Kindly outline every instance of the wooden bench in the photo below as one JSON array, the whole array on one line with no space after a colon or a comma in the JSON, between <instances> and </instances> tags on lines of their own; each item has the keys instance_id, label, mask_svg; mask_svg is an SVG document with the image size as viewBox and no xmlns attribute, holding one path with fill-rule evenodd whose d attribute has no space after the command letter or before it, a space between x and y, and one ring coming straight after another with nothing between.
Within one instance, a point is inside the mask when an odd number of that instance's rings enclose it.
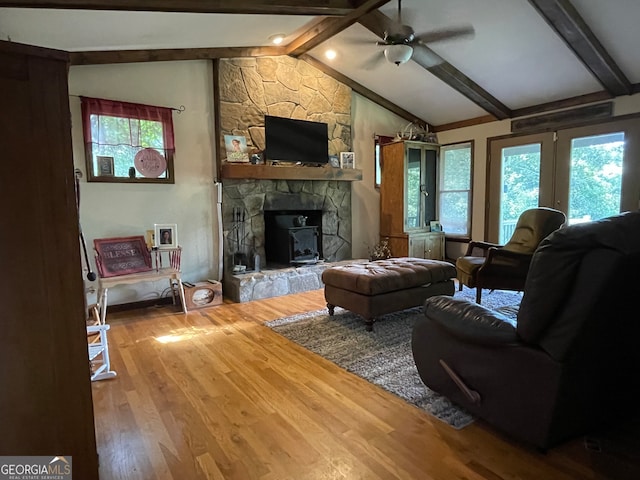
<instances>
[{"instance_id":1,"label":"wooden bench","mask_svg":"<svg viewBox=\"0 0 640 480\"><path fill-rule=\"evenodd\" d=\"M97 239L93 241L96 248L96 265L98 272L98 287L97 298L100 311L101 324L105 325L108 300L108 290L113 287L121 285L168 280L175 306L176 302L175 288L177 288L182 306L182 310L186 315L187 311L184 288L181 281L180 265L182 248L156 248L149 250L144 242L144 236L124 237L110 239ZM119 260L109 262L109 253L113 259Z\"/></svg>"}]
</instances>

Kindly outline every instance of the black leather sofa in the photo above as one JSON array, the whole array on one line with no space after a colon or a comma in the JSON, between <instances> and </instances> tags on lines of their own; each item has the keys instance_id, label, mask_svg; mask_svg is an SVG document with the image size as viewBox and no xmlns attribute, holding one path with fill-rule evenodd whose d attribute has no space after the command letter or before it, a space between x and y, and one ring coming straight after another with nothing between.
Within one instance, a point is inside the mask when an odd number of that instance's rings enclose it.
<instances>
[{"instance_id":1,"label":"black leather sofa","mask_svg":"<svg viewBox=\"0 0 640 480\"><path fill-rule=\"evenodd\" d=\"M417 368L424 383L508 435L540 449L546 449L571 438L607 427L637 414L639 403L637 393L640 389L640 210L588 223L572 225L556 231L544 239L534 254L526 280L523 297L516 318L455 297L436 296L425 300L424 316L415 325L412 337L412 349Z\"/></svg>"}]
</instances>

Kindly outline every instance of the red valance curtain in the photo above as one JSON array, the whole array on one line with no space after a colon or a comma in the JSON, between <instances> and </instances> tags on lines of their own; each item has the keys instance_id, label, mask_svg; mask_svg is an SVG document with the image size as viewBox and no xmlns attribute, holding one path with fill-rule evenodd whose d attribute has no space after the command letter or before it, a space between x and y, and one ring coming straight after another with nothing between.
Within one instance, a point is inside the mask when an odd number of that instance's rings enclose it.
<instances>
[{"instance_id":1,"label":"red valance curtain","mask_svg":"<svg viewBox=\"0 0 640 480\"><path fill-rule=\"evenodd\" d=\"M81 103L85 144L95 143L101 145L127 145L143 148L155 148L165 152L165 157L175 152L174 138L171 108L86 97L81 97ZM163 126L163 145L153 145L149 140L149 136L142 135L141 121L145 120L161 122ZM100 119L100 116L118 117L126 124L126 128L115 128ZM91 115L95 115L93 132Z\"/></svg>"}]
</instances>

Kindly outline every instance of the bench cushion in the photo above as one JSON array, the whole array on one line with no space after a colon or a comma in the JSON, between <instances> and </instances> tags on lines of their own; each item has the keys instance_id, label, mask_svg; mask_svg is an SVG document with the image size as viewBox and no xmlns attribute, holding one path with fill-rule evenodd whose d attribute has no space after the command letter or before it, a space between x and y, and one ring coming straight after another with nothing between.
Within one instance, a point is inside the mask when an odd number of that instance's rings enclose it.
<instances>
[{"instance_id":1,"label":"bench cushion","mask_svg":"<svg viewBox=\"0 0 640 480\"><path fill-rule=\"evenodd\" d=\"M401 257L356 264L327 268L322 275L323 284L370 296L417 287L423 285L446 281L456 276L456 269L452 264L442 261L409 257Z\"/></svg>"}]
</instances>

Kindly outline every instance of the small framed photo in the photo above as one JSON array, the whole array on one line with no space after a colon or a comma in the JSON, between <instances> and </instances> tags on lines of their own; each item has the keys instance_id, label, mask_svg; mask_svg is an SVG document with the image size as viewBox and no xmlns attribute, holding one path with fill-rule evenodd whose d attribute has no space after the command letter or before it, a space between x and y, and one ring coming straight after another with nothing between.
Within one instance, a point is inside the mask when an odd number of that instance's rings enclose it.
<instances>
[{"instance_id":1,"label":"small framed photo","mask_svg":"<svg viewBox=\"0 0 640 480\"><path fill-rule=\"evenodd\" d=\"M442 227L440 222L438 221L430 221L430 230L433 232L442 232Z\"/></svg>"},{"instance_id":2,"label":"small framed photo","mask_svg":"<svg viewBox=\"0 0 640 480\"><path fill-rule=\"evenodd\" d=\"M347 169L354 169L355 167L355 153L353 152L340 152L340 168Z\"/></svg>"},{"instance_id":3,"label":"small framed photo","mask_svg":"<svg viewBox=\"0 0 640 480\"><path fill-rule=\"evenodd\" d=\"M177 224L155 224L154 228L155 246L161 249L166 248L177 248L178 244L177 233Z\"/></svg>"},{"instance_id":4,"label":"small framed photo","mask_svg":"<svg viewBox=\"0 0 640 480\"><path fill-rule=\"evenodd\" d=\"M250 161L246 139L244 136L228 135L224 135L225 145L227 156L227 161L232 162L249 163Z\"/></svg>"},{"instance_id":5,"label":"small framed photo","mask_svg":"<svg viewBox=\"0 0 640 480\"><path fill-rule=\"evenodd\" d=\"M338 156L336 155L330 155L329 158L329 163L331 167L340 168L340 161Z\"/></svg>"},{"instance_id":6,"label":"small framed photo","mask_svg":"<svg viewBox=\"0 0 640 480\"><path fill-rule=\"evenodd\" d=\"M114 176L114 158L110 156L96 156L98 172L98 176Z\"/></svg>"}]
</instances>

